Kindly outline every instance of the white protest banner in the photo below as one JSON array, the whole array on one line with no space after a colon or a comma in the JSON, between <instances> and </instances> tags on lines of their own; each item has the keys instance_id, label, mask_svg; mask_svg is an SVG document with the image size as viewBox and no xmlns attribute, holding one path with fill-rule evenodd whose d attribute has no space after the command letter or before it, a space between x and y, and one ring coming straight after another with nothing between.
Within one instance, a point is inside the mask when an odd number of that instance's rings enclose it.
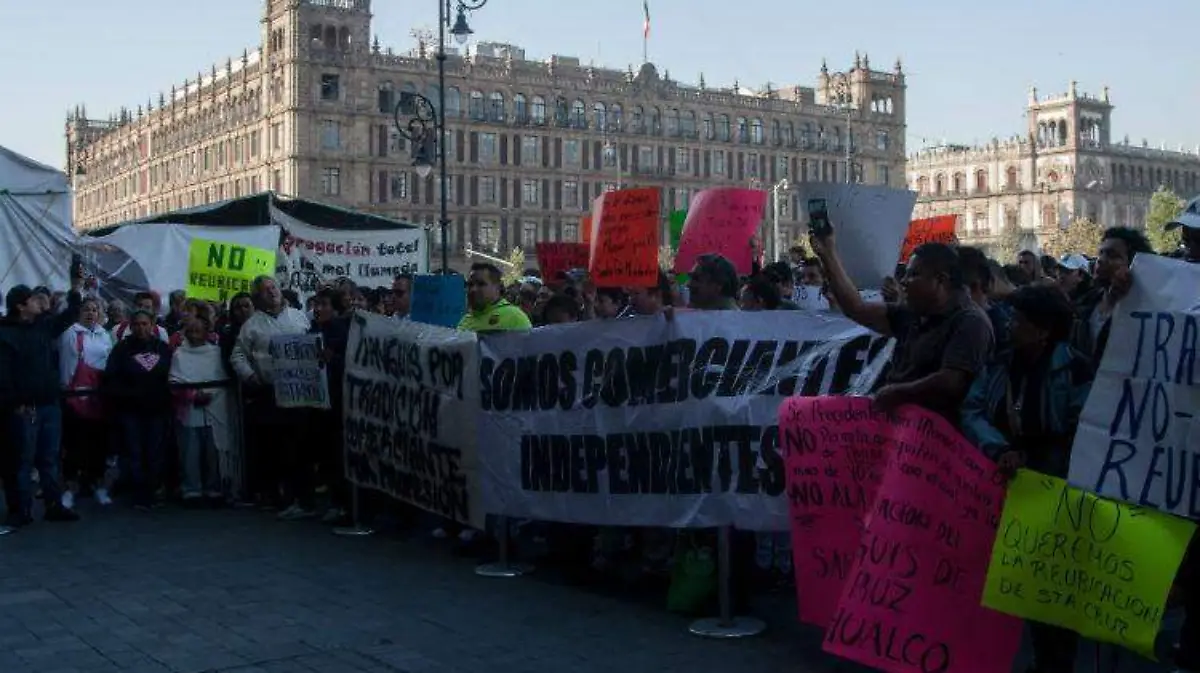
<instances>
[{"instance_id":1,"label":"white protest banner","mask_svg":"<svg viewBox=\"0 0 1200 673\"><path fill-rule=\"evenodd\" d=\"M345 453L347 478L358 486L379 490L401 501L482 529L486 515L480 499L480 477L476 447L476 419L480 411L476 334L410 321L400 321L359 311L354 316L348 341L345 383Z\"/></svg>"},{"instance_id":2,"label":"white protest banner","mask_svg":"<svg viewBox=\"0 0 1200 673\"><path fill-rule=\"evenodd\" d=\"M916 196L914 192L874 185L834 183L804 183L797 186L800 206L806 212L807 199L824 198L836 236L837 251L847 272L859 288L880 288L883 278L893 275L901 248L908 230Z\"/></svg>"},{"instance_id":3,"label":"white protest banner","mask_svg":"<svg viewBox=\"0 0 1200 673\"><path fill-rule=\"evenodd\" d=\"M321 360L324 344L320 334L282 334L271 337L270 349L276 406L286 408L303 408L330 409L330 399L327 372Z\"/></svg>"},{"instance_id":4,"label":"white protest banner","mask_svg":"<svg viewBox=\"0 0 1200 673\"><path fill-rule=\"evenodd\" d=\"M427 237L423 228L380 230L338 230L319 228L306 224L275 208L271 208L271 217L283 230L283 241L280 247L281 257L278 278L282 288L296 290L302 297L314 294L322 284L345 277L364 287L390 287L395 277L403 273L415 274L426 273L428 268L428 252Z\"/></svg>"},{"instance_id":5,"label":"white protest banner","mask_svg":"<svg viewBox=\"0 0 1200 673\"><path fill-rule=\"evenodd\" d=\"M1068 478L1073 486L1108 497L1192 518L1200 518L1200 428L1194 418L1200 411L1200 390L1196 363L1197 343L1200 333L1200 314L1191 309L1200 297L1200 266L1152 255L1137 255L1132 268L1134 283L1127 297L1116 306L1108 344L1077 429Z\"/></svg>"},{"instance_id":6,"label":"white protest banner","mask_svg":"<svg viewBox=\"0 0 1200 673\"><path fill-rule=\"evenodd\" d=\"M891 356L891 343L839 316L795 311L755 312L682 312L670 323L658 317L552 326L526 334L500 334L481 337L477 380L480 384L479 436L488 448L479 454L484 481L484 505L489 513L552 521L625 526L705 527L732 524L740 529L788 531L790 524L778 427L778 405L789 396L868 392Z\"/></svg>"}]
</instances>

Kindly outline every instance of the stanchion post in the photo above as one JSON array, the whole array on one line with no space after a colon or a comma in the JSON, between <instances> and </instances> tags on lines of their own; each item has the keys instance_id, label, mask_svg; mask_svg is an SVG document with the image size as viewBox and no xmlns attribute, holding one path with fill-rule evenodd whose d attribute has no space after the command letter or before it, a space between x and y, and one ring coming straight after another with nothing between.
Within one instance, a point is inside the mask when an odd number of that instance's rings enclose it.
<instances>
[{"instance_id":1,"label":"stanchion post","mask_svg":"<svg viewBox=\"0 0 1200 673\"><path fill-rule=\"evenodd\" d=\"M733 615L731 583L732 567L732 526L723 526L718 529L718 565L717 569L719 617L702 619L693 622L689 627L689 633L701 637L721 639L732 639L749 637L761 634L766 628L765 622L757 619Z\"/></svg>"},{"instance_id":2,"label":"stanchion post","mask_svg":"<svg viewBox=\"0 0 1200 673\"><path fill-rule=\"evenodd\" d=\"M497 526L498 558L497 563L482 564L475 569L475 574L482 577L497 578L509 578L518 577L532 572L533 568L526 564L512 564L509 558L509 519L504 516L499 516L495 518Z\"/></svg>"},{"instance_id":3,"label":"stanchion post","mask_svg":"<svg viewBox=\"0 0 1200 673\"><path fill-rule=\"evenodd\" d=\"M374 530L369 527L365 527L360 524L359 503L359 490L357 484L351 482L351 511L352 525L348 527L339 527L332 530L335 535L346 537L360 537L369 536L374 534Z\"/></svg>"}]
</instances>

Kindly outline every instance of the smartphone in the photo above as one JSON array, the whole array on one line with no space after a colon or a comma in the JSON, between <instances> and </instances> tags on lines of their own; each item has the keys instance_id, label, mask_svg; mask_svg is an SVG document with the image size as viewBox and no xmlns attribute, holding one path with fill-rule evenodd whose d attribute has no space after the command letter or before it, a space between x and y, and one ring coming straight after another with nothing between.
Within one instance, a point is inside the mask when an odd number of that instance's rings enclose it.
<instances>
[{"instance_id":1,"label":"smartphone","mask_svg":"<svg viewBox=\"0 0 1200 673\"><path fill-rule=\"evenodd\" d=\"M819 237L825 237L832 233L832 224L829 218L826 199L822 198L814 198L808 200L809 229L812 234Z\"/></svg>"}]
</instances>

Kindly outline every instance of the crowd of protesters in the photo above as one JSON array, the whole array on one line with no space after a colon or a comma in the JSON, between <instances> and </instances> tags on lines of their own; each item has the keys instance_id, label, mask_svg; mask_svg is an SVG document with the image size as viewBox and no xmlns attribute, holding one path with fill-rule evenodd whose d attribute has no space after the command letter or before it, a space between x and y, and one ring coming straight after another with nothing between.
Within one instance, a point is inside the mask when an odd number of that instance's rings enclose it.
<instances>
[{"instance_id":1,"label":"crowd of protesters","mask_svg":"<svg viewBox=\"0 0 1200 673\"><path fill-rule=\"evenodd\" d=\"M254 281L252 291L215 304L171 292L164 311L155 292L138 294L130 307L83 294L82 271L75 267L69 293L18 286L7 291L0 331L0 404L9 426L0 435L0 479L4 484L7 518L0 535L32 524L35 496L40 495L46 522L75 521L77 497L91 497L102 507L123 493L140 510L176 499L186 504L239 504L275 510L283 520L319 518L329 523L347 521L348 488L341 469L341 383L351 313L364 310L408 320L413 278L398 276L390 288L363 289L344 279L323 288L303 306L267 276ZM1113 308L1129 289L1134 255L1154 254L1142 231L1120 227L1106 230L1098 249L1052 258L1022 251L1013 265L1003 265L978 249L925 243L879 289L885 301L868 301L854 286L835 251L833 235L810 239L812 255L798 246L787 261L773 262L740 276L729 259L703 254L684 278L661 272L654 286L628 289L596 288L581 270L544 280L534 268L506 287L496 265L475 263L464 280L468 309L458 329L484 332L547 329L566 323L662 314L671 321L678 310L809 311L814 295L829 309L897 342L892 361L874 400L882 408L914 403L942 415L1008 473L1022 466L1065 478L1076 424L1107 339ZM692 533L650 529L629 530L554 524L530 526L549 557L592 576L626 570L661 572L681 548L697 545ZM273 336L309 333L322 334L333 408L327 413L281 408L274 402L270 345ZM793 578L788 535L741 536L735 550L735 593L743 598L751 585L786 586ZM1200 552L1192 549L1179 576L1176 595L1189 613L1177 658L1182 670L1200 671ZM1070 631L1034 624L1035 672L1073 671L1077 636ZM240 405L244 476L242 492L232 493L215 420L232 402ZM1200 262L1200 222L1184 221L1181 257ZM471 550L486 542L487 536L459 529L457 540ZM449 526L434 522L429 532L444 538ZM374 512L408 509L379 501Z\"/></svg>"}]
</instances>

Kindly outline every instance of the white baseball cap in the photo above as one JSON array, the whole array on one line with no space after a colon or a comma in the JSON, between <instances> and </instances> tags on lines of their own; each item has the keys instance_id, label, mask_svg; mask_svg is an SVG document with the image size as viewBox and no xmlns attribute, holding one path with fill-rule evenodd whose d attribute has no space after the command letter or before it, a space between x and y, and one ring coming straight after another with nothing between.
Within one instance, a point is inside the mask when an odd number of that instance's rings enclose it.
<instances>
[{"instance_id":1,"label":"white baseball cap","mask_svg":"<svg viewBox=\"0 0 1200 673\"><path fill-rule=\"evenodd\" d=\"M1078 253L1064 254L1059 261L1058 265L1064 268L1074 271L1084 270L1085 271L1089 269L1090 265L1086 257Z\"/></svg>"},{"instance_id":2,"label":"white baseball cap","mask_svg":"<svg viewBox=\"0 0 1200 673\"><path fill-rule=\"evenodd\" d=\"M1183 211L1173 220L1167 223L1164 228L1169 231L1180 227L1184 227L1189 229L1200 230L1200 195L1190 200L1186 205Z\"/></svg>"}]
</instances>

